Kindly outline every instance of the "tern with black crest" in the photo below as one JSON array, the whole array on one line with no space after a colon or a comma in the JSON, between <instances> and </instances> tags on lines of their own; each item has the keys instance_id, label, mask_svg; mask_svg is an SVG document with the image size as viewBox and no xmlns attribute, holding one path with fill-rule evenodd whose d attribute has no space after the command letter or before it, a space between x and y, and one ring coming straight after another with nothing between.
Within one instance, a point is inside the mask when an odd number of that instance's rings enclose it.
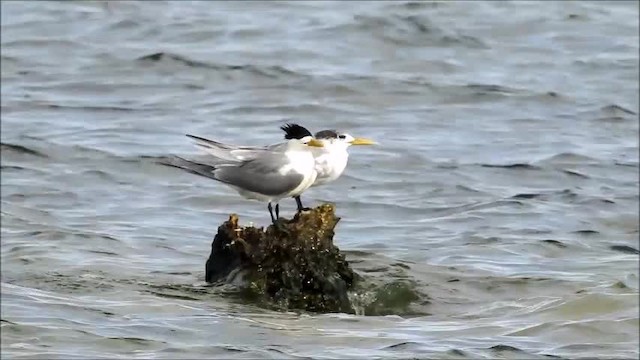
<instances>
[{"instance_id":1,"label":"tern with black crest","mask_svg":"<svg viewBox=\"0 0 640 360\"><path fill-rule=\"evenodd\" d=\"M348 148L353 145L373 145L377 143L367 138L354 137L346 133L338 132L335 130L323 130L316 133L314 137L321 142L324 146L312 150L315 160L315 167L317 174L316 180L312 186L317 186L333 182L341 176L347 166L349 155ZM298 138L300 135L300 131L292 131L288 128L284 127L282 129L286 133L285 138L290 139ZM299 211L304 209L299 195L294 196Z\"/></svg>"},{"instance_id":2,"label":"tern with black crest","mask_svg":"<svg viewBox=\"0 0 640 360\"><path fill-rule=\"evenodd\" d=\"M219 181L234 189L242 196L249 199L267 202L272 221L275 225L279 216L279 199L299 196L315 182L317 175L314 156L311 149L324 146L323 143L309 135L268 146L256 152L246 148L238 147L231 149L221 143L191 135L186 135L196 140L197 144L215 144L221 149L226 148L228 154L235 154L236 157L224 156L224 152L213 154L216 158L214 162L208 163L201 163L175 156L159 163L178 168L191 173ZM272 203L276 203L274 216ZM242 156L247 150L251 155ZM235 150L241 151L236 154Z\"/></svg>"},{"instance_id":3,"label":"tern with black crest","mask_svg":"<svg viewBox=\"0 0 640 360\"><path fill-rule=\"evenodd\" d=\"M315 147L311 150L314 156L315 166L317 176L312 186L327 184L338 179L345 170L349 157L348 148L353 145L372 145L377 143L369 139L354 137L346 133L339 132L335 130L323 130L316 133L314 138L321 143L323 147ZM260 147L230 145L194 136L199 147L215 157L224 161L244 161L272 151L275 145ZM307 139L312 136L311 132L302 126L290 123L280 127L285 133L285 139L289 140L302 139ZM299 194L294 196L297 204L298 211L304 210Z\"/></svg>"}]
</instances>

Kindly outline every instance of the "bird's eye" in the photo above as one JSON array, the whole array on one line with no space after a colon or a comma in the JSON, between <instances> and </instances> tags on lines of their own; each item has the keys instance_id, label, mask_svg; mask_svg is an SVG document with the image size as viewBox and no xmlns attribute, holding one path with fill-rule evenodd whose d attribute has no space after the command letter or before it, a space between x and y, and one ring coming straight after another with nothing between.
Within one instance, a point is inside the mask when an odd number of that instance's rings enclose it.
<instances>
[{"instance_id":1,"label":"bird's eye","mask_svg":"<svg viewBox=\"0 0 640 360\"><path fill-rule=\"evenodd\" d=\"M346 139L346 136L344 135L339 135L339 138L342 139Z\"/></svg>"}]
</instances>

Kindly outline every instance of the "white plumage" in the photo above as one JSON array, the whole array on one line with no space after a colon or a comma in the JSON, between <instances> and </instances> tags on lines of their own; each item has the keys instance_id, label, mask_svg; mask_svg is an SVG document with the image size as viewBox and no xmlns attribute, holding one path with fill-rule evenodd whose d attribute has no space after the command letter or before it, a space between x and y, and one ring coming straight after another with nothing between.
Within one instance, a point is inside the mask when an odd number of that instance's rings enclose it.
<instances>
[{"instance_id":1,"label":"white plumage","mask_svg":"<svg viewBox=\"0 0 640 360\"><path fill-rule=\"evenodd\" d=\"M273 223L279 216L279 200L289 197L298 197L315 182L317 175L314 156L311 147L320 147L324 144L310 136L306 136L299 139L290 139L282 143L271 145L262 150L245 157L237 156L231 156L232 152L226 145L199 137L187 135L197 141L198 146L205 148L214 156L216 161L207 164L176 157L172 158L162 164L179 168L188 172L216 180L225 184L234 189L243 197L268 203L268 207ZM274 201L276 205L274 218L272 207Z\"/></svg>"},{"instance_id":2,"label":"white plumage","mask_svg":"<svg viewBox=\"0 0 640 360\"><path fill-rule=\"evenodd\" d=\"M312 186L317 186L333 182L341 176L347 165L349 156L348 148L353 145L367 145L376 144L371 139L357 138L345 133L339 133L334 130L323 130L315 134L315 139L322 143L323 147L314 147L310 149L314 159L316 176ZM259 147L229 145L203 138L190 136L196 140L196 144L208 153L221 160L234 162L250 160L272 151L280 145L278 144ZM280 128L286 133L285 138L292 140L297 139L307 139L313 135L305 128L296 124L288 124ZM300 198L300 194L292 195L296 200L299 210L303 209Z\"/></svg>"}]
</instances>

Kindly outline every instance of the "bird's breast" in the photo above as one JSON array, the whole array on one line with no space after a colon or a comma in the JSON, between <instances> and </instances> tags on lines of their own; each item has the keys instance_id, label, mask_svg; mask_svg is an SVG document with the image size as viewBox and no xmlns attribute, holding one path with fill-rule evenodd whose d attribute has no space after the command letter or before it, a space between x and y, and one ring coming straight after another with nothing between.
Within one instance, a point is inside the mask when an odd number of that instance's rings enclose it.
<instances>
[{"instance_id":1,"label":"bird's breast","mask_svg":"<svg viewBox=\"0 0 640 360\"><path fill-rule=\"evenodd\" d=\"M323 181L332 181L336 179L341 175L345 168L347 164L348 160L348 153L344 152L334 152L321 155L315 158L316 165L315 165L318 176L318 180Z\"/></svg>"},{"instance_id":2,"label":"bird's breast","mask_svg":"<svg viewBox=\"0 0 640 360\"><path fill-rule=\"evenodd\" d=\"M287 156L289 163L281 168L279 172L284 176L292 171L294 171L300 174L307 175L315 170L315 163L313 155L307 151L287 152Z\"/></svg>"}]
</instances>

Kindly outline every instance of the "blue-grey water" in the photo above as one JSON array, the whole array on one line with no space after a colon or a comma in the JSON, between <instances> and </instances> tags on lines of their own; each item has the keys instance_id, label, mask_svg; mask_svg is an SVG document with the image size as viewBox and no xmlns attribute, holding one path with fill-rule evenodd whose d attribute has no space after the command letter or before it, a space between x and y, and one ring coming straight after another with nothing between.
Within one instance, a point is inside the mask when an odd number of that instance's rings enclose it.
<instances>
[{"instance_id":1,"label":"blue-grey water","mask_svg":"<svg viewBox=\"0 0 640 360\"><path fill-rule=\"evenodd\" d=\"M470 1L466 2L177 2L3 1L1 5L2 276L2 358L514 358L583 357L638 358L638 268L639 4L633 1L605 2ZM306 206L333 201L341 218L335 241L357 272L385 286L408 287L417 297L409 306L366 314L365 306L379 300L375 292L352 293L359 315L279 312L256 307L204 283L204 267L217 226L236 212L244 224L268 225L266 205L246 200L219 183L155 164L157 157L202 155L183 134L190 133L234 144L263 145L281 141L280 124L293 120L315 131L332 128L379 141L379 146L352 148L348 169L337 182L309 190L303 197ZM296 203L288 199L281 203L283 216L292 216Z\"/></svg>"}]
</instances>

